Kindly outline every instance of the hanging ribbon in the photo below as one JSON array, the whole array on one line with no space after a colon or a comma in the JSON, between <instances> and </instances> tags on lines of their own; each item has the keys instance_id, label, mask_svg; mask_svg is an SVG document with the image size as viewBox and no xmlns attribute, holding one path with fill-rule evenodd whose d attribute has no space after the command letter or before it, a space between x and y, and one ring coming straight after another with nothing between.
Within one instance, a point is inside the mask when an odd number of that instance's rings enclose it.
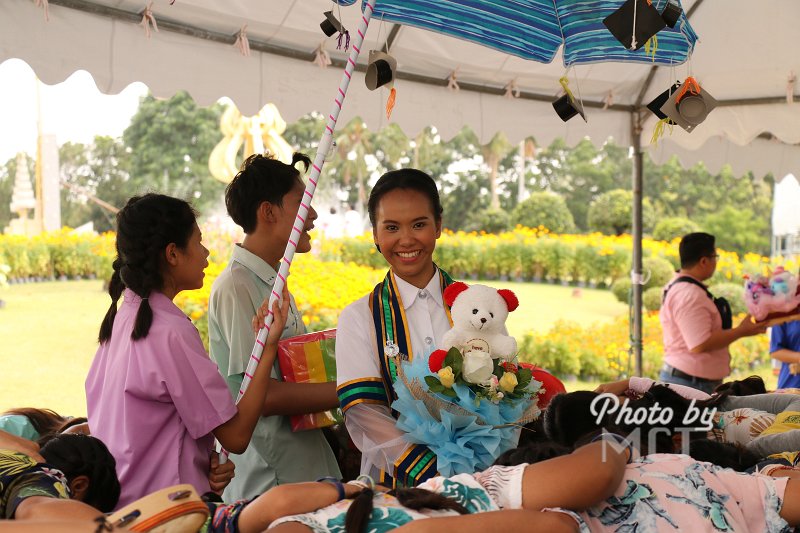
<instances>
[{"instance_id":1,"label":"hanging ribbon","mask_svg":"<svg viewBox=\"0 0 800 533\"><path fill-rule=\"evenodd\" d=\"M350 38L349 31L345 30L344 32L340 32L338 38L337 46L337 50L342 48L342 44L343 38L345 42L344 47L344 51L347 52L349 48L350 42Z\"/></svg>"},{"instance_id":2,"label":"hanging ribbon","mask_svg":"<svg viewBox=\"0 0 800 533\"><path fill-rule=\"evenodd\" d=\"M683 85L676 96L675 102L676 106L684 96L686 96L687 92L692 95L699 95L701 92L701 88L699 84L694 77L690 76L686 78L686 79Z\"/></svg>"},{"instance_id":3,"label":"hanging ribbon","mask_svg":"<svg viewBox=\"0 0 800 533\"><path fill-rule=\"evenodd\" d=\"M246 57L250 56L250 48L249 41L246 34L247 28L247 24L244 24L238 33L234 44L239 50L242 55Z\"/></svg>"},{"instance_id":4,"label":"hanging ribbon","mask_svg":"<svg viewBox=\"0 0 800 533\"><path fill-rule=\"evenodd\" d=\"M321 68L326 68L332 64L330 57L328 53L324 47L326 41L322 41L319 46L315 50L315 54L313 62Z\"/></svg>"},{"instance_id":5,"label":"hanging ribbon","mask_svg":"<svg viewBox=\"0 0 800 533\"><path fill-rule=\"evenodd\" d=\"M650 142L652 144L657 144L660 139L664 134L667 128L669 128L669 134L671 135L673 131L674 125L668 117L658 121L655 126Z\"/></svg>"},{"instance_id":6,"label":"hanging ribbon","mask_svg":"<svg viewBox=\"0 0 800 533\"><path fill-rule=\"evenodd\" d=\"M458 67L453 71L452 71L448 78L448 82L447 89L454 91L459 91L460 88L457 82L457 77Z\"/></svg>"},{"instance_id":7,"label":"hanging ribbon","mask_svg":"<svg viewBox=\"0 0 800 533\"><path fill-rule=\"evenodd\" d=\"M147 4L143 12L142 20L140 24L145 30L145 34L148 39L151 37L151 32L150 25L158 33L158 29L156 21L152 12L152 5L154 1L150 0Z\"/></svg>"},{"instance_id":8,"label":"hanging ribbon","mask_svg":"<svg viewBox=\"0 0 800 533\"><path fill-rule=\"evenodd\" d=\"M604 99L603 111L607 109L613 105L613 92L609 91Z\"/></svg>"},{"instance_id":9,"label":"hanging ribbon","mask_svg":"<svg viewBox=\"0 0 800 533\"><path fill-rule=\"evenodd\" d=\"M387 120L390 120L392 112L396 102L396 90L393 86L390 91L389 97L386 104L386 114Z\"/></svg>"},{"instance_id":10,"label":"hanging ribbon","mask_svg":"<svg viewBox=\"0 0 800 533\"><path fill-rule=\"evenodd\" d=\"M49 4L48 0L35 0L35 5L36 7L40 7L43 9L46 21L49 22Z\"/></svg>"},{"instance_id":11,"label":"hanging ribbon","mask_svg":"<svg viewBox=\"0 0 800 533\"><path fill-rule=\"evenodd\" d=\"M520 90L517 85L516 79L512 79L505 87L505 91L504 96L507 98L518 98L520 95Z\"/></svg>"},{"instance_id":12,"label":"hanging ribbon","mask_svg":"<svg viewBox=\"0 0 800 533\"><path fill-rule=\"evenodd\" d=\"M653 62L655 62L658 45L658 39L657 35L653 35L645 44L644 48L646 56L651 56Z\"/></svg>"},{"instance_id":13,"label":"hanging ribbon","mask_svg":"<svg viewBox=\"0 0 800 533\"><path fill-rule=\"evenodd\" d=\"M795 83L797 79L795 73L792 71L790 71L789 76L787 80L786 93L786 99L788 104L792 104L794 100Z\"/></svg>"}]
</instances>

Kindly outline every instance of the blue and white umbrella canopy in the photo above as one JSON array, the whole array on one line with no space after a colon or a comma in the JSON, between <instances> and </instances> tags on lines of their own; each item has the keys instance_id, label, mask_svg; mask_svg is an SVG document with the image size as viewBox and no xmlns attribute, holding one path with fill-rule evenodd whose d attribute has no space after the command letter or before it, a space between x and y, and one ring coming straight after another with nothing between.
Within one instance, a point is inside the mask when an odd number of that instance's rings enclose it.
<instances>
[{"instance_id":1,"label":"blue and white umbrella canopy","mask_svg":"<svg viewBox=\"0 0 800 533\"><path fill-rule=\"evenodd\" d=\"M626 49L607 29L602 21L623 5L622 0L512 0L378 0L372 17L395 23L425 29L465 40L525 59L546 63L553 61L560 47L564 45L563 58L565 66L612 61L650 63L665 65L681 64L687 60L697 40L697 36L689 24L683 11L674 29L667 27L658 32L655 56L647 54L644 48L634 51ZM653 5L660 13L666 7L668 0L654 0ZM339 5L352 5L355 0L340 0Z\"/></svg>"}]
</instances>

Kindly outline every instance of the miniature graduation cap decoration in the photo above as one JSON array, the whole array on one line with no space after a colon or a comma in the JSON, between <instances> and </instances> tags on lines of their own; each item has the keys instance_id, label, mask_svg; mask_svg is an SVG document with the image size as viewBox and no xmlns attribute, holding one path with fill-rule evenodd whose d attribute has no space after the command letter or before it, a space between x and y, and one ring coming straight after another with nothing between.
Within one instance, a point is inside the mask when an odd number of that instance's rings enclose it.
<instances>
[{"instance_id":1,"label":"miniature graduation cap decoration","mask_svg":"<svg viewBox=\"0 0 800 533\"><path fill-rule=\"evenodd\" d=\"M365 83L368 89L373 91L382 86L387 86L390 90L390 94L386 104L386 113L387 119L390 119L396 98L396 91L394 87L395 72L397 67L395 58L387 53L376 50L371 50L369 54L368 64L365 77Z\"/></svg>"},{"instance_id":2,"label":"miniature graduation cap decoration","mask_svg":"<svg viewBox=\"0 0 800 533\"><path fill-rule=\"evenodd\" d=\"M717 106L717 102L710 94L700 87L699 83L692 77L688 77L678 90L673 93L661 107L661 112L686 131L690 132L698 125L704 121L709 113Z\"/></svg>"},{"instance_id":3,"label":"miniature graduation cap decoration","mask_svg":"<svg viewBox=\"0 0 800 533\"><path fill-rule=\"evenodd\" d=\"M666 120L668 125L673 125L676 123L671 121L667 115L662 112L661 108L672 95L681 87L681 82L676 80L676 83L653 99L646 107L661 120Z\"/></svg>"},{"instance_id":4,"label":"miniature graduation cap decoration","mask_svg":"<svg viewBox=\"0 0 800 533\"><path fill-rule=\"evenodd\" d=\"M677 0L669 0L661 14L661 16L667 26L673 29L677 23L682 12L682 9L680 5Z\"/></svg>"},{"instance_id":5,"label":"miniature graduation cap decoration","mask_svg":"<svg viewBox=\"0 0 800 533\"><path fill-rule=\"evenodd\" d=\"M574 96L568 86L568 80L565 75L559 81L565 93L552 103L554 109L561 119L566 122L578 114L587 122L584 110L582 104Z\"/></svg>"},{"instance_id":6,"label":"miniature graduation cap decoration","mask_svg":"<svg viewBox=\"0 0 800 533\"><path fill-rule=\"evenodd\" d=\"M602 21L612 34L629 50L639 50L649 39L667 25L658 10L647 0L627 0L621 7Z\"/></svg>"},{"instance_id":7,"label":"miniature graduation cap decoration","mask_svg":"<svg viewBox=\"0 0 800 533\"><path fill-rule=\"evenodd\" d=\"M332 11L324 12L325 19L320 23L320 27L327 37L331 37L337 32L341 33L345 33L347 31L339 20L333 15Z\"/></svg>"},{"instance_id":8,"label":"miniature graduation cap decoration","mask_svg":"<svg viewBox=\"0 0 800 533\"><path fill-rule=\"evenodd\" d=\"M395 58L386 53L376 50L370 50L365 79L366 86L370 90L374 90L393 81L396 68L396 62Z\"/></svg>"}]
</instances>

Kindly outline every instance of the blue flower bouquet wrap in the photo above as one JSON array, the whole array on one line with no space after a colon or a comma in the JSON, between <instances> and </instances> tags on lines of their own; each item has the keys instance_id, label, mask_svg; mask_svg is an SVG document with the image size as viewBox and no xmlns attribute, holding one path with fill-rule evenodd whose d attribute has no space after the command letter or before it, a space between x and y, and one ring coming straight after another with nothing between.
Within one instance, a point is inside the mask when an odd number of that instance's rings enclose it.
<instances>
[{"instance_id":1,"label":"blue flower bouquet wrap","mask_svg":"<svg viewBox=\"0 0 800 533\"><path fill-rule=\"evenodd\" d=\"M519 383L516 365L512 365L515 377L513 390L498 388L499 378L480 385L470 384L460 378L462 354L453 348L443 362L444 368L454 370L455 379L449 381L432 372L425 358L417 358L412 362L397 360L398 378L393 385L397 398L390 407L398 413L397 427L403 431L408 442L428 446L437 456L438 472L445 476L479 471L491 466L499 455L517 445L520 426L537 418L540 414L535 400L542 383L532 379L525 369L519 370ZM510 366L502 366L498 361L495 373L504 378Z\"/></svg>"}]
</instances>

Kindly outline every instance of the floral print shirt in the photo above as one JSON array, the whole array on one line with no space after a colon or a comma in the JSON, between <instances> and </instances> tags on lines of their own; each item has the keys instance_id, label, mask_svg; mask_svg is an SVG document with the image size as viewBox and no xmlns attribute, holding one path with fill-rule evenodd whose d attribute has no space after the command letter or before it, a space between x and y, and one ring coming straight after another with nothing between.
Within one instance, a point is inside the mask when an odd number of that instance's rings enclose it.
<instances>
[{"instance_id":1,"label":"floral print shirt","mask_svg":"<svg viewBox=\"0 0 800 533\"><path fill-rule=\"evenodd\" d=\"M67 480L62 472L45 464L40 464L30 457L18 452L7 450L0 450L0 519L13 519L17 508L24 499L35 496L41 496L62 499L69 499L69 494Z\"/></svg>"},{"instance_id":2,"label":"floral print shirt","mask_svg":"<svg viewBox=\"0 0 800 533\"><path fill-rule=\"evenodd\" d=\"M574 517L580 526L581 533L598 532L632 533L637 532L737 532L782 533L791 531L787 523L779 514L788 478L774 479L766 476L742 474L707 463L698 462L686 455L670 454L655 454L644 457L628 466L623 480L615 494L601 504L579 513L557 509Z\"/></svg>"}]
</instances>

